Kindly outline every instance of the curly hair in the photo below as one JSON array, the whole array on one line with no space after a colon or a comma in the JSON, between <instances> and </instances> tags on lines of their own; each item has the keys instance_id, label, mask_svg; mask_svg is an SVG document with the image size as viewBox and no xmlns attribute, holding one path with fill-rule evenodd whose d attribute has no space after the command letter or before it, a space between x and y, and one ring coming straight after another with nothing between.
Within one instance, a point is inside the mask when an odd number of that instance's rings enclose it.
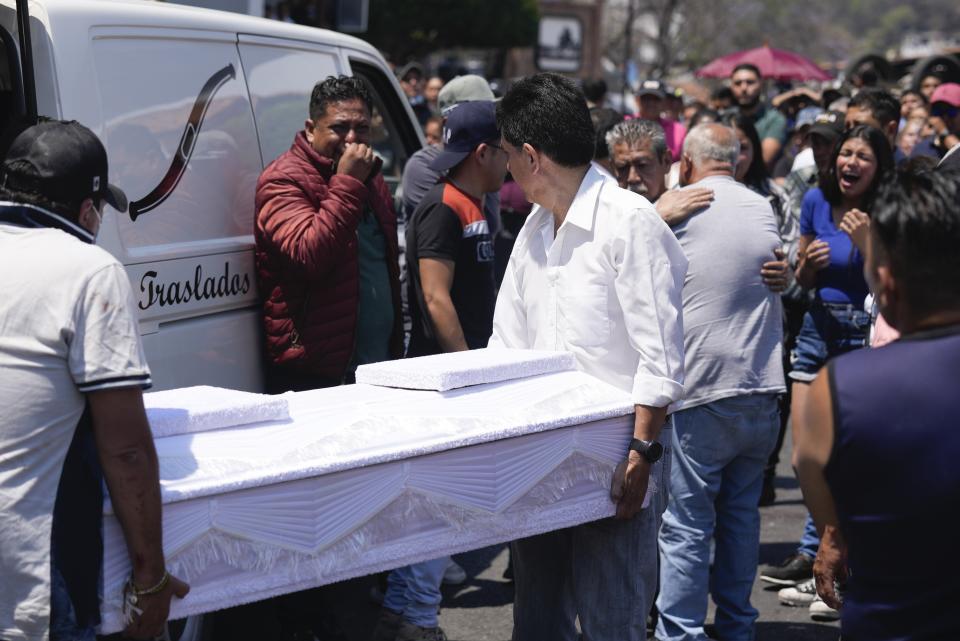
<instances>
[{"instance_id":1,"label":"curly hair","mask_svg":"<svg viewBox=\"0 0 960 641\"><path fill-rule=\"evenodd\" d=\"M341 75L339 76L329 76L315 85L312 91L309 107L309 115L312 120L320 119L326 112L327 106L332 103L358 99L362 100L370 112L373 108L373 103L371 95L363 80L357 77Z\"/></svg>"}]
</instances>

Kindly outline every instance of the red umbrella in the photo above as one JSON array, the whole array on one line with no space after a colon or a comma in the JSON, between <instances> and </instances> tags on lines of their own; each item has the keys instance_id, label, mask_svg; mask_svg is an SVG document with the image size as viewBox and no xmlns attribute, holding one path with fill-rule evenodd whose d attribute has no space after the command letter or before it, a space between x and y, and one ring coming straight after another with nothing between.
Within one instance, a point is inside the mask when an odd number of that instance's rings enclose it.
<instances>
[{"instance_id":1,"label":"red umbrella","mask_svg":"<svg viewBox=\"0 0 960 641\"><path fill-rule=\"evenodd\" d=\"M700 77L728 78L737 64L750 63L758 67L764 77L779 80L811 80L826 81L831 79L830 75L809 59L796 53L764 46L723 56L711 62L697 71L696 75Z\"/></svg>"}]
</instances>

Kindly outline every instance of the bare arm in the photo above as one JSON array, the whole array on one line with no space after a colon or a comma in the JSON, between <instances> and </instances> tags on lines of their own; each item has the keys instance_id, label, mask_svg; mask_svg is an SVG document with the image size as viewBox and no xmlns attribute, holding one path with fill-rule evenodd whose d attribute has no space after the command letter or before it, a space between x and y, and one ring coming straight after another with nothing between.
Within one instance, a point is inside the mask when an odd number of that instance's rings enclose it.
<instances>
[{"instance_id":1,"label":"bare arm","mask_svg":"<svg viewBox=\"0 0 960 641\"><path fill-rule=\"evenodd\" d=\"M460 322L450 294L455 272L455 262L448 260L429 258L422 258L418 260L422 290L426 306L435 330L437 341L443 352L464 351L468 349Z\"/></svg>"},{"instance_id":2,"label":"bare arm","mask_svg":"<svg viewBox=\"0 0 960 641\"><path fill-rule=\"evenodd\" d=\"M695 212L709 206L714 199L714 192L707 188L695 187L678 190L666 190L655 203L655 208L657 212L667 225L672 227L681 223Z\"/></svg>"},{"instance_id":3,"label":"bare arm","mask_svg":"<svg viewBox=\"0 0 960 641\"><path fill-rule=\"evenodd\" d=\"M829 388L829 370L824 368L810 386L807 397L805 410L795 424L793 463L798 476L806 504L816 524L822 540L815 564L815 576L819 593L831 607L839 607L840 602L834 588L835 581L843 581L846 577L846 545L839 529L839 521L834 500L824 473L833 447L834 433L832 406Z\"/></svg>"},{"instance_id":4,"label":"bare arm","mask_svg":"<svg viewBox=\"0 0 960 641\"><path fill-rule=\"evenodd\" d=\"M761 142L762 157L768 168L772 166L778 155L782 147L782 143L778 139L772 138L764 138Z\"/></svg>"},{"instance_id":5,"label":"bare arm","mask_svg":"<svg viewBox=\"0 0 960 641\"><path fill-rule=\"evenodd\" d=\"M771 101L771 105L775 108L779 108L781 104L796 96L803 95L807 96L816 103L820 102L822 98L821 94L807 87L799 87L775 96Z\"/></svg>"},{"instance_id":6,"label":"bare arm","mask_svg":"<svg viewBox=\"0 0 960 641\"><path fill-rule=\"evenodd\" d=\"M92 392L87 395L92 414L93 426L98 452L114 510L123 530L132 568L132 581L136 587L144 589L157 585L165 575L165 564L162 546L161 506L158 461L145 413L141 390L136 386ZM158 594L141 598L138 606L144 612L127 630L128 634L140 638L151 638L160 634L168 615L170 598L175 595L182 598L190 588L184 583L171 576L170 585Z\"/></svg>"}]
</instances>

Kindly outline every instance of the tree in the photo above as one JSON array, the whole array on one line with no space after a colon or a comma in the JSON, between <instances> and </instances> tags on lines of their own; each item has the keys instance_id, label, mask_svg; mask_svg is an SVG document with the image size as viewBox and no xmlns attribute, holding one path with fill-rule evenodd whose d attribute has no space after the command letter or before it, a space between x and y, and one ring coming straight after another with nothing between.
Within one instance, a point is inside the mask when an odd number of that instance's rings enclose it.
<instances>
[{"instance_id":1,"label":"tree","mask_svg":"<svg viewBox=\"0 0 960 641\"><path fill-rule=\"evenodd\" d=\"M397 64L445 48L500 48L533 46L536 41L539 17L538 0L460 0L453 2L446 0L370 0L368 32L363 36Z\"/></svg>"},{"instance_id":2,"label":"tree","mask_svg":"<svg viewBox=\"0 0 960 641\"><path fill-rule=\"evenodd\" d=\"M846 60L865 53L882 53L898 46L906 33L931 30L949 33L960 30L960 3L953 0L857 0L662 0L608 0L605 24L605 51L614 64L622 64L629 2L633 4L635 19L631 31L632 58L640 65L641 72L650 77L667 75L679 68L694 69L720 56L767 43L773 47L795 51L821 62ZM640 51L654 57L641 60Z\"/></svg>"}]
</instances>

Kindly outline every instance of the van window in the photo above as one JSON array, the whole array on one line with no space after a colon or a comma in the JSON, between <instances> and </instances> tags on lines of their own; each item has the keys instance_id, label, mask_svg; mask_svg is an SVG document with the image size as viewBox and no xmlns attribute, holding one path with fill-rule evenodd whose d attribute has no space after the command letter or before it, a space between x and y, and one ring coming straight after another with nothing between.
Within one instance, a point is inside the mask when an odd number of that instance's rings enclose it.
<instances>
[{"instance_id":1,"label":"van window","mask_svg":"<svg viewBox=\"0 0 960 641\"><path fill-rule=\"evenodd\" d=\"M372 123L371 141L375 151L384 161L382 171L384 178L392 193L396 193L407 159L421 147L420 140L396 90L380 69L372 65L351 59L350 63L353 74L363 79L370 90L374 103Z\"/></svg>"},{"instance_id":2,"label":"van window","mask_svg":"<svg viewBox=\"0 0 960 641\"><path fill-rule=\"evenodd\" d=\"M20 122L25 112L22 79L19 59L14 37L5 29L0 26L0 153L5 155L7 148L20 129Z\"/></svg>"},{"instance_id":3,"label":"van window","mask_svg":"<svg viewBox=\"0 0 960 641\"><path fill-rule=\"evenodd\" d=\"M270 38L240 35L239 48L249 92L252 101L264 167L290 147L295 134L303 128L308 115L310 95L315 83L331 75L340 75L339 59L335 49Z\"/></svg>"},{"instance_id":4,"label":"van window","mask_svg":"<svg viewBox=\"0 0 960 641\"><path fill-rule=\"evenodd\" d=\"M111 180L123 189L131 202L129 216L118 216L122 248L132 260L210 254L213 245L223 251L225 244L248 245L253 226L254 189L261 166L259 147L234 36L217 34L190 37L190 32L173 31L138 35L136 29L105 28L93 38L93 51L104 126L103 138L111 161Z\"/></svg>"}]
</instances>

